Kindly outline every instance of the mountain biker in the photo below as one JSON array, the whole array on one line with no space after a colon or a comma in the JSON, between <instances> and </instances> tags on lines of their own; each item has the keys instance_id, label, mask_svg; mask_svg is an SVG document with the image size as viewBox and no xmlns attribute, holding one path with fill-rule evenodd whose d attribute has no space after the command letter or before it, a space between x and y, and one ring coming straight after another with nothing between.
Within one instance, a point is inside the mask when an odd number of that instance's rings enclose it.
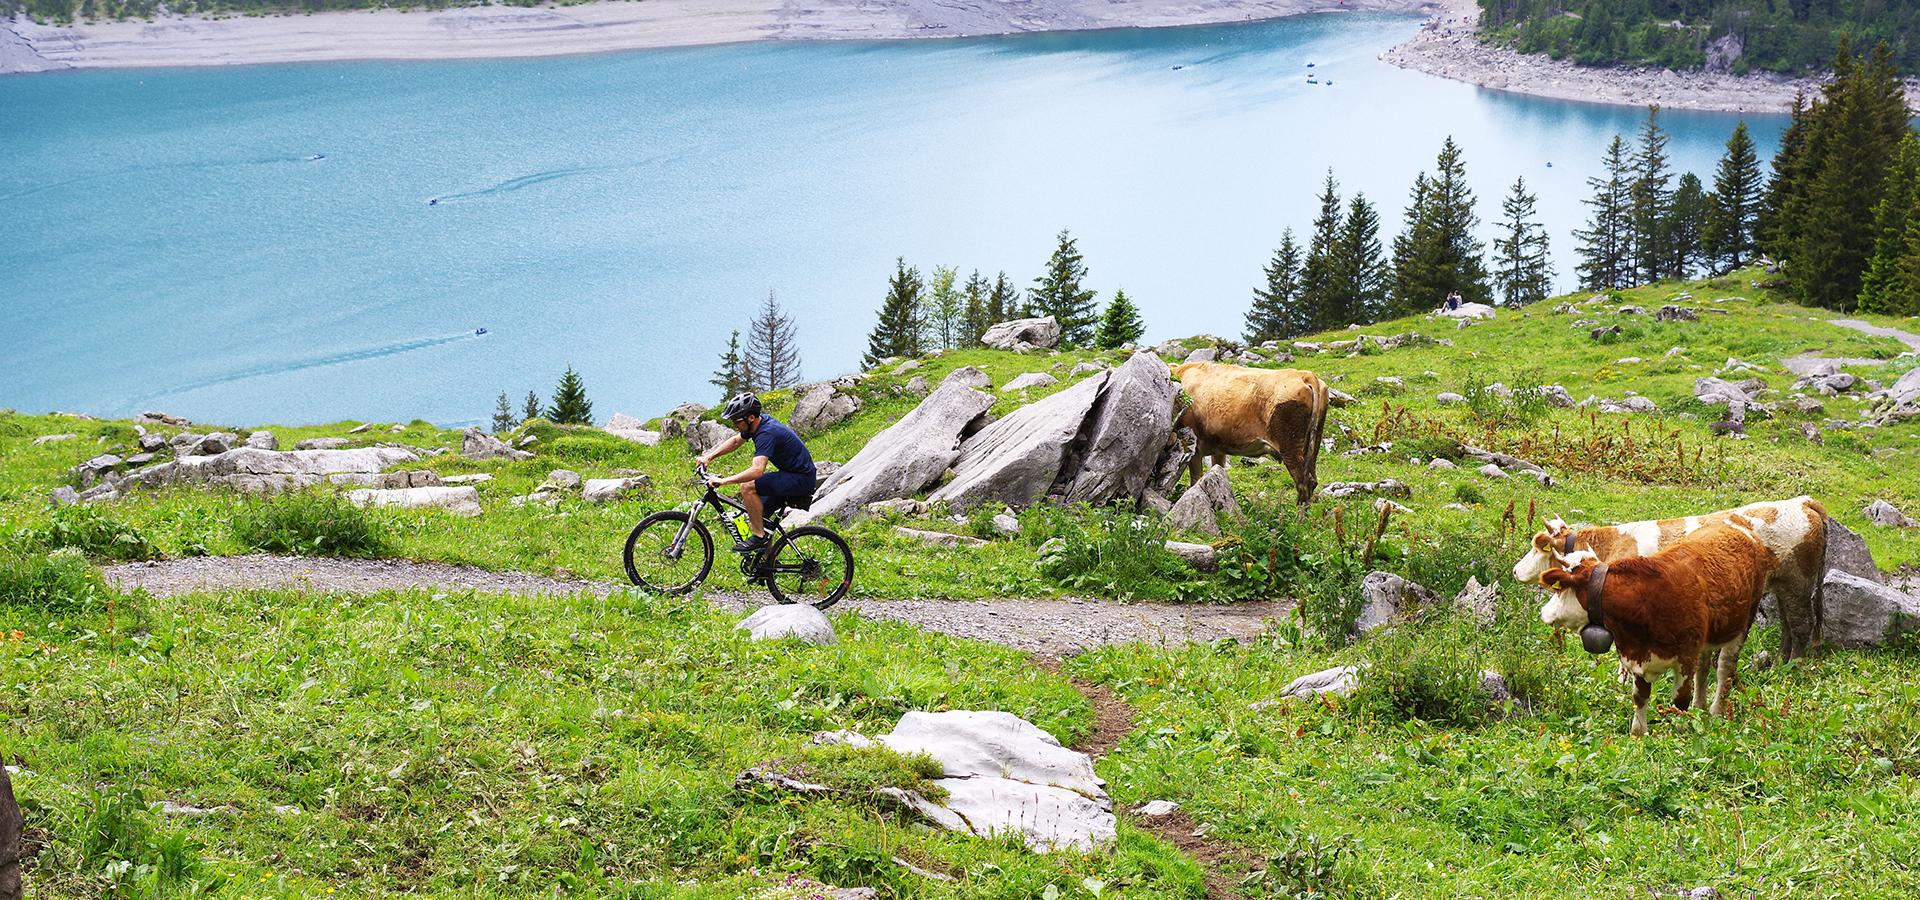
<instances>
[{"instance_id":1,"label":"mountain biker","mask_svg":"<svg viewBox=\"0 0 1920 900\"><path fill-rule=\"evenodd\" d=\"M816 482L816 469L810 454L803 442L789 426L763 414L760 400L752 392L742 392L730 398L722 414L738 432L699 457L702 467L730 453L750 439L754 445L754 454L749 468L728 477L708 475L708 484L717 487L729 484L741 484L740 498L748 513L752 537L733 545L737 552L753 552L765 547L768 542L764 525L764 510L770 505L794 499L804 500L812 496ZM770 462L778 471L767 471Z\"/></svg>"}]
</instances>

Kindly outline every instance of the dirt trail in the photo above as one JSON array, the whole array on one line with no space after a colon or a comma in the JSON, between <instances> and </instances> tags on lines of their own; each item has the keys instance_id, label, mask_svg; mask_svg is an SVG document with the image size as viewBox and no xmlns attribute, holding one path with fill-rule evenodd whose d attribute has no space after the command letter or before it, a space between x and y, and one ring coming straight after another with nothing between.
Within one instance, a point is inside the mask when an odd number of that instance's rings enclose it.
<instances>
[{"instance_id":1,"label":"dirt trail","mask_svg":"<svg viewBox=\"0 0 1920 900\"><path fill-rule=\"evenodd\" d=\"M1920 335L1893 328L1875 325L1866 321L1854 319L1829 320L1830 324L1863 332L1871 335L1894 338L1904 343L1912 350L1920 351Z\"/></svg>"},{"instance_id":2,"label":"dirt trail","mask_svg":"<svg viewBox=\"0 0 1920 900\"><path fill-rule=\"evenodd\" d=\"M858 599L840 602L833 611L852 610L868 617L901 621L950 635L986 641L1059 658L1099 646L1142 641L1162 646L1224 638L1248 639L1262 633L1270 621L1289 609L1279 602L1205 606L1152 603L1127 604L1073 599L922 600L897 601ZM143 588L156 595L242 589L296 589L358 593L410 589L444 589L534 595L588 592L603 595L627 586L604 582L559 579L438 563L383 559L304 558L254 555L233 557L204 557L107 566L107 578L124 589ZM707 600L734 612L770 603L769 595L708 591Z\"/></svg>"}]
</instances>

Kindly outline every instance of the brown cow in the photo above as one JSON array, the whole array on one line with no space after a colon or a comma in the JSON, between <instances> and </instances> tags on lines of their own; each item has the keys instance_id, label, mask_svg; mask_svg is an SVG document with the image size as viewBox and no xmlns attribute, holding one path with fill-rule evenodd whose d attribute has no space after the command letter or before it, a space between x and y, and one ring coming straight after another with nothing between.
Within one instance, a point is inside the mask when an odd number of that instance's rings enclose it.
<instances>
[{"instance_id":1,"label":"brown cow","mask_svg":"<svg viewBox=\"0 0 1920 900\"><path fill-rule=\"evenodd\" d=\"M1808 496L1781 501L1760 502L1698 516L1634 522L1606 527L1573 528L1557 518L1549 521L1545 529L1535 535L1532 548L1514 567L1515 579L1530 584L1555 564L1567 566L1567 556L1574 550L1591 551L1602 563L1649 555L1705 525L1735 521L1752 531L1774 554L1778 563L1767 584L1776 599L1781 620L1782 662L1808 654L1817 640L1822 617L1821 592L1824 576L1828 516L1822 504Z\"/></svg>"},{"instance_id":2,"label":"brown cow","mask_svg":"<svg viewBox=\"0 0 1920 900\"><path fill-rule=\"evenodd\" d=\"M1245 457L1274 456L1286 466L1294 482L1300 508L1304 513L1317 489L1317 462L1329 400L1328 387L1312 372L1294 369L1257 369L1211 362L1193 362L1174 366L1171 372L1193 402L1181 416L1178 424L1191 428L1197 437L1195 453L1189 463L1191 479L1198 482L1207 461L1224 466L1229 455Z\"/></svg>"},{"instance_id":3,"label":"brown cow","mask_svg":"<svg viewBox=\"0 0 1920 900\"><path fill-rule=\"evenodd\" d=\"M1539 579L1553 594L1539 612L1543 621L1558 628L1577 628L1587 624L1597 596L1601 624L1611 635L1624 667L1635 680L1633 735L1647 734L1646 707L1653 681L1668 670L1678 670L1674 705L1685 711L1697 694L1704 695L1707 669L1702 654L1718 649L1718 680L1711 711L1724 717L1730 715L1730 696L1738 658L1777 560L1774 554L1752 531L1735 522L1704 526L1654 554L1601 564L1590 551L1575 551L1571 569L1552 568Z\"/></svg>"}]
</instances>

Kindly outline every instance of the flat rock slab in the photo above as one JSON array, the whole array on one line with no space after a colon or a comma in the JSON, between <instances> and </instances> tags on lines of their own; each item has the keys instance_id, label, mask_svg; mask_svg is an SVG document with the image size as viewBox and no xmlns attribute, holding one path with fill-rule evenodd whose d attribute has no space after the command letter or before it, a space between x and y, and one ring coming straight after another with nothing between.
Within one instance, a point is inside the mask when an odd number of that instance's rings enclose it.
<instances>
[{"instance_id":1,"label":"flat rock slab","mask_svg":"<svg viewBox=\"0 0 1920 900\"><path fill-rule=\"evenodd\" d=\"M933 781L949 793L938 805L912 794L907 800L916 810L946 828L986 837L1005 832L1019 833L1032 849L1043 852L1063 848L1089 851L1114 841L1117 825L1104 781L1095 774L1090 756L1064 747L1051 734L1008 712L955 710L942 712L907 712L891 732L875 739L900 754L924 753L940 763L944 776Z\"/></svg>"},{"instance_id":2,"label":"flat rock slab","mask_svg":"<svg viewBox=\"0 0 1920 900\"><path fill-rule=\"evenodd\" d=\"M479 516L482 512L477 490L470 486L430 486L392 489L368 489L349 491L346 496L349 502L361 507L440 508L462 516Z\"/></svg>"}]
</instances>

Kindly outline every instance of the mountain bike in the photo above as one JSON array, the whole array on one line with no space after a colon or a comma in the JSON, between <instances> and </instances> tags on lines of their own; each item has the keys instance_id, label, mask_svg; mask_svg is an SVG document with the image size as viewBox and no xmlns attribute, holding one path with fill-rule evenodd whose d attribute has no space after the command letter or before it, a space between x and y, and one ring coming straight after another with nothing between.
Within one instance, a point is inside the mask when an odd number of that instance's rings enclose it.
<instances>
[{"instance_id":1,"label":"mountain bike","mask_svg":"<svg viewBox=\"0 0 1920 900\"><path fill-rule=\"evenodd\" d=\"M721 533L745 540L750 534L745 507L733 499L720 495L708 481L709 473L704 465L695 465L696 485L704 488L704 496L690 504L650 514L633 529L625 544L623 559L631 583L661 593L684 594L699 586L711 572L714 558L714 539L699 513L709 509L719 519ZM807 603L821 610L830 607L850 590L855 564L848 543L838 534L825 526L807 525L788 530L781 527L780 518L789 508L808 508L810 499L796 503L772 503L763 512L770 541L764 549L740 552L740 569L749 584L763 584L780 603Z\"/></svg>"}]
</instances>

